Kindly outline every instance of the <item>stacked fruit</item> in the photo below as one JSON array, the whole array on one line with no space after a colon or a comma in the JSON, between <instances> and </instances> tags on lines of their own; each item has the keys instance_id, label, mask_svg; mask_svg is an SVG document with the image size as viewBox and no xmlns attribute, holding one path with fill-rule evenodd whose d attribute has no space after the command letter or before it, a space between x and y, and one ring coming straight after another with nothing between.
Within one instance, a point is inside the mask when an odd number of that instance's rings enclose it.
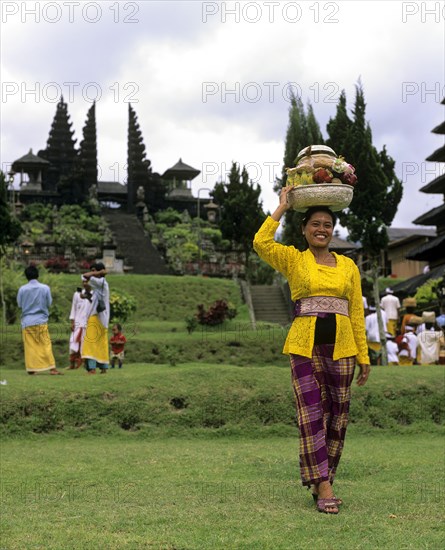
<instances>
[{"instance_id":1,"label":"stacked fruit","mask_svg":"<svg viewBox=\"0 0 445 550\"><path fill-rule=\"evenodd\" d=\"M356 184L357 180L354 167L346 162L342 156L337 156L331 148L324 146L314 145L306 148L300 152L296 159L297 167L285 169L288 177L286 184L296 186L311 184L345 184L353 186Z\"/></svg>"}]
</instances>

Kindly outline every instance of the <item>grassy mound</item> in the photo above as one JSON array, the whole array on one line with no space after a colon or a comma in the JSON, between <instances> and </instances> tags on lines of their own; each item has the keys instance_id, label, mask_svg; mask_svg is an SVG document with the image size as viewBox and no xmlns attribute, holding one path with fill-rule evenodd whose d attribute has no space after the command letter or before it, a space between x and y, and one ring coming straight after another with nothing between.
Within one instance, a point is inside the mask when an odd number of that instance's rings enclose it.
<instances>
[{"instance_id":1,"label":"grassy mound","mask_svg":"<svg viewBox=\"0 0 445 550\"><path fill-rule=\"evenodd\" d=\"M165 321L176 321L195 311L198 304L208 305L218 299L225 299L237 306L241 306L241 297L238 285L233 280L201 277L183 276L138 275L108 275L107 280L111 290L115 289L129 294L134 297L137 303L137 309L131 321L136 322L142 320ZM66 290L66 301L63 309L69 314L72 296L80 281L80 276L59 274L61 283Z\"/></svg>"},{"instance_id":2,"label":"grassy mound","mask_svg":"<svg viewBox=\"0 0 445 550\"><path fill-rule=\"evenodd\" d=\"M112 275L107 278L111 290L116 289L131 295L137 303L137 311L123 326L129 343L126 350L128 362L142 362L159 363L171 361L213 361L217 354L219 360L227 359L228 340L243 340L242 347L252 348L251 341L243 336L249 326L247 308L242 303L239 287L234 281L191 276L177 277L172 276ZM68 319L73 293L79 284L79 275L58 275L62 289L63 303L54 304L65 315L65 319L58 323L50 323L49 327L57 365L63 366L67 365L70 328ZM240 313L234 320L215 330L198 330L190 337L186 331L185 318L196 313L198 304L203 304L207 307L218 299L223 299L234 304ZM16 324L0 328L0 363L7 366L20 363L23 359L20 324ZM244 358L240 357L243 353L229 354L229 361L238 364L247 364L251 360L253 352L248 352ZM279 355L281 351L278 347L265 356ZM210 336L214 344L209 348L206 344Z\"/></svg>"},{"instance_id":3,"label":"grassy mound","mask_svg":"<svg viewBox=\"0 0 445 550\"><path fill-rule=\"evenodd\" d=\"M67 372L64 377L37 376L29 377L22 371L3 369L0 376L8 381L7 385L0 387L2 395L1 417L3 435L24 435L32 433L109 434L128 432L152 435L158 434L184 435L210 433L223 435L233 433L264 435L274 434L287 435L295 431L295 412L289 370L270 366L245 368L216 364L169 366L136 364L126 366L121 370L112 370L106 375L86 375L83 370ZM375 368L368 385L360 389L354 385L350 422L362 431L386 429L394 432L420 430L434 431L444 424L443 369L437 366L425 367L411 367Z\"/></svg>"}]
</instances>

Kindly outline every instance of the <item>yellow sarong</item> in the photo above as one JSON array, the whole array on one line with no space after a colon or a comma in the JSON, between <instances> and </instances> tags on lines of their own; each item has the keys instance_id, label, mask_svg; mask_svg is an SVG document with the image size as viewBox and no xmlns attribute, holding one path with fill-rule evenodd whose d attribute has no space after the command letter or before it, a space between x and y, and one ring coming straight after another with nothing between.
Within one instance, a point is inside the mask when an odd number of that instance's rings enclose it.
<instances>
[{"instance_id":1,"label":"yellow sarong","mask_svg":"<svg viewBox=\"0 0 445 550\"><path fill-rule=\"evenodd\" d=\"M40 325L35 325L22 329L22 335L24 346L25 366L27 372L42 372L48 370L55 369L55 361L52 349L52 345L47 323Z\"/></svg>"},{"instance_id":2,"label":"yellow sarong","mask_svg":"<svg viewBox=\"0 0 445 550\"><path fill-rule=\"evenodd\" d=\"M409 366L413 365L414 361L414 360L412 357L408 356L399 355L399 364L403 366Z\"/></svg>"},{"instance_id":3,"label":"yellow sarong","mask_svg":"<svg viewBox=\"0 0 445 550\"><path fill-rule=\"evenodd\" d=\"M387 330L391 335L396 336L397 332L397 320L389 319L387 322Z\"/></svg>"},{"instance_id":4,"label":"yellow sarong","mask_svg":"<svg viewBox=\"0 0 445 550\"><path fill-rule=\"evenodd\" d=\"M93 315L88 320L86 331L81 354L83 359L92 359L102 364L109 364L108 330L101 323L97 315Z\"/></svg>"},{"instance_id":5,"label":"yellow sarong","mask_svg":"<svg viewBox=\"0 0 445 550\"><path fill-rule=\"evenodd\" d=\"M367 341L367 343L368 347L374 351L378 352L381 350L381 346L382 347L380 342L373 342Z\"/></svg>"}]
</instances>

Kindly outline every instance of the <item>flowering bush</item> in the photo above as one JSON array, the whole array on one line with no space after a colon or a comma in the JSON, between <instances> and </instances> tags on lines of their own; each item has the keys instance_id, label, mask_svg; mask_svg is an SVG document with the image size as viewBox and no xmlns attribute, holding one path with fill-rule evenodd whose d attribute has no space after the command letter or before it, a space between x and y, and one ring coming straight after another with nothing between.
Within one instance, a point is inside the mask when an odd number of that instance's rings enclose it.
<instances>
[{"instance_id":1,"label":"flowering bush","mask_svg":"<svg viewBox=\"0 0 445 550\"><path fill-rule=\"evenodd\" d=\"M46 269L50 272L58 273L60 272L64 272L68 271L69 261L62 256L56 256L45 261L44 265Z\"/></svg>"},{"instance_id":2,"label":"flowering bush","mask_svg":"<svg viewBox=\"0 0 445 550\"><path fill-rule=\"evenodd\" d=\"M214 326L223 323L227 319L231 319L235 317L237 313L237 311L234 305L224 300L217 300L211 305L207 311L202 304L198 305L197 320L202 325Z\"/></svg>"},{"instance_id":3,"label":"flowering bush","mask_svg":"<svg viewBox=\"0 0 445 550\"><path fill-rule=\"evenodd\" d=\"M416 300L419 307L426 306L432 302L438 301L441 293L440 289L443 283L443 279L431 279L425 283L418 288L415 295Z\"/></svg>"},{"instance_id":4,"label":"flowering bush","mask_svg":"<svg viewBox=\"0 0 445 550\"><path fill-rule=\"evenodd\" d=\"M112 290L110 293L110 317L112 322L126 322L130 315L136 311L136 303L133 297L121 291Z\"/></svg>"}]
</instances>

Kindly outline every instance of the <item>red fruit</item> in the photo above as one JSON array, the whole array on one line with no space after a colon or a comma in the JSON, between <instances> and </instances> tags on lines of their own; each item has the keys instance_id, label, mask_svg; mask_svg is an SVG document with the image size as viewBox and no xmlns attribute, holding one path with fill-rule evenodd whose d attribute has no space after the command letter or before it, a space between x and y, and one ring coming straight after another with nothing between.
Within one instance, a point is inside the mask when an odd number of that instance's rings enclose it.
<instances>
[{"instance_id":1,"label":"red fruit","mask_svg":"<svg viewBox=\"0 0 445 550\"><path fill-rule=\"evenodd\" d=\"M342 183L347 184L352 186L356 186L355 185L357 181L357 177L355 174L349 173L344 173L340 175L340 180L341 178Z\"/></svg>"},{"instance_id":2,"label":"red fruit","mask_svg":"<svg viewBox=\"0 0 445 550\"><path fill-rule=\"evenodd\" d=\"M316 183L327 183L331 182L333 178L332 173L327 170L323 168L319 168L313 175L313 181Z\"/></svg>"}]
</instances>

